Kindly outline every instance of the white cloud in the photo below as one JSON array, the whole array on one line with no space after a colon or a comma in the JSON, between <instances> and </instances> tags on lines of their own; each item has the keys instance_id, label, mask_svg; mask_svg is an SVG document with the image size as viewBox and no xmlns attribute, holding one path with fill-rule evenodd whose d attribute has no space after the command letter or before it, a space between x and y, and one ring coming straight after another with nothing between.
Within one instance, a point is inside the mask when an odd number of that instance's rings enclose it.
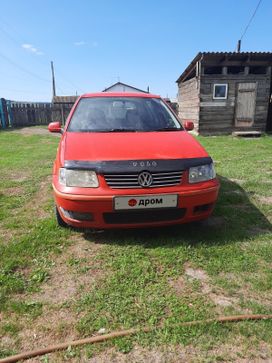
<instances>
[{"instance_id":1,"label":"white cloud","mask_svg":"<svg viewBox=\"0 0 272 363\"><path fill-rule=\"evenodd\" d=\"M25 43L21 45L23 49L24 49L37 55L41 55L45 54L43 52L39 50L31 44L27 43Z\"/></svg>"},{"instance_id":2,"label":"white cloud","mask_svg":"<svg viewBox=\"0 0 272 363\"><path fill-rule=\"evenodd\" d=\"M24 43L26 44L22 44L22 48L27 49L31 49L32 47L32 45L30 44Z\"/></svg>"},{"instance_id":3,"label":"white cloud","mask_svg":"<svg viewBox=\"0 0 272 363\"><path fill-rule=\"evenodd\" d=\"M94 48L98 47L98 42L96 41L90 42L92 43L87 43L86 41L80 40L82 41L77 41L73 43L75 47L76 46L85 46L89 44L89 46L93 47Z\"/></svg>"},{"instance_id":4,"label":"white cloud","mask_svg":"<svg viewBox=\"0 0 272 363\"><path fill-rule=\"evenodd\" d=\"M73 43L75 44L73 45L78 46L82 46L88 44L84 41L78 41Z\"/></svg>"}]
</instances>

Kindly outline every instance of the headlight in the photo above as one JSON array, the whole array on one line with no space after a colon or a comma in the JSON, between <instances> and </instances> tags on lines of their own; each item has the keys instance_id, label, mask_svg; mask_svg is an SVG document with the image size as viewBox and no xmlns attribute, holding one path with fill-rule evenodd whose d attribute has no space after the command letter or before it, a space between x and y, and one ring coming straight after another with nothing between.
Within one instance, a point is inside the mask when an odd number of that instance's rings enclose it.
<instances>
[{"instance_id":1,"label":"headlight","mask_svg":"<svg viewBox=\"0 0 272 363\"><path fill-rule=\"evenodd\" d=\"M97 175L94 171L82 170L73 170L62 168L60 168L59 173L59 183L66 186L73 187L90 187L95 188L99 186Z\"/></svg>"},{"instance_id":2,"label":"headlight","mask_svg":"<svg viewBox=\"0 0 272 363\"><path fill-rule=\"evenodd\" d=\"M216 177L216 174L213 163L209 164L190 168L189 171L189 183L196 183L205 181L213 179Z\"/></svg>"}]
</instances>

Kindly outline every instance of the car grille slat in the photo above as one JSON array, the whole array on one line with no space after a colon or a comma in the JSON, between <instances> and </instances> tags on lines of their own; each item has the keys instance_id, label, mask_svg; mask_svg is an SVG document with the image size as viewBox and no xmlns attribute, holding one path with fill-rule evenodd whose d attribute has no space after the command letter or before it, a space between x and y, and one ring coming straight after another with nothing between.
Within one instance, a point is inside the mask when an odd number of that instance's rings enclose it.
<instances>
[{"instance_id":1,"label":"car grille slat","mask_svg":"<svg viewBox=\"0 0 272 363\"><path fill-rule=\"evenodd\" d=\"M129 174L123 174L117 173L119 174L104 174L105 181L110 188L117 189L123 189L142 188L138 181L139 173ZM151 173L153 181L149 188L160 187L173 186L181 184L182 177L183 171L169 171L165 172L157 172L159 173L153 172Z\"/></svg>"},{"instance_id":2,"label":"car grille slat","mask_svg":"<svg viewBox=\"0 0 272 363\"><path fill-rule=\"evenodd\" d=\"M172 175L181 175L179 174L183 172L181 171L177 171L179 172L166 172L154 173L154 175L158 176L162 176L167 175L165 176Z\"/></svg>"},{"instance_id":3,"label":"car grille slat","mask_svg":"<svg viewBox=\"0 0 272 363\"><path fill-rule=\"evenodd\" d=\"M153 180L160 180L175 179L180 179L180 176L155 176L154 175Z\"/></svg>"},{"instance_id":4,"label":"car grille slat","mask_svg":"<svg viewBox=\"0 0 272 363\"><path fill-rule=\"evenodd\" d=\"M133 182L135 181L135 177L133 178L123 178L117 177L119 178L107 178L107 183L108 181L111 182L128 182L132 181Z\"/></svg>"}]
</instances>

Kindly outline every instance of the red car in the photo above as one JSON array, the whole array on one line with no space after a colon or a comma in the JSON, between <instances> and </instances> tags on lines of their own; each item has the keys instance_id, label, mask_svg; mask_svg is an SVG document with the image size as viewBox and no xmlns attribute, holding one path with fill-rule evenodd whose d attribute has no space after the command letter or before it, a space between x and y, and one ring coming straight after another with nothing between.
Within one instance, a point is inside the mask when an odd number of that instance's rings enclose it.
<instances>
[{"instance_id":1,"label":"red car","mask_svg":"<svg viewBox=\"0 0 272 363\"><path fill-rule=\"evenodd\" d=\"M186 122L183 128L175 114L159 96L140 93L96 93L81 96L72 108L63 131L59 122L54 122L49 125L49 131L62 133L53 170L53 185L56 208L57 221L61 226L69 225L77 227L100 229L157 226L185 223L205 219L211 214L217 199L219 187L212 160L202 146L185 130L191 130L194 126L192 122Z\"/></svg>"}]
</instances>

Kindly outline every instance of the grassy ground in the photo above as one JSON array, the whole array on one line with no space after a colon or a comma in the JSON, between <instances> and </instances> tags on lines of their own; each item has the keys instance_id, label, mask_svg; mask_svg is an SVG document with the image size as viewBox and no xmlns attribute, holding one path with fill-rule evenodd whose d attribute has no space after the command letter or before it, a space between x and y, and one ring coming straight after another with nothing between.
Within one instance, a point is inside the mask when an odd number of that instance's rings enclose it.
<instances>
[{"instance_id":1,"label":"grassy ground","mask_svg":"<svg viewBox=\"0 0 272 363\"><path fill-rule=\"evenodd\" d=\"M55 223L50 184L51 167L58 141L55 137L30 133L0 132L0 357L61 341L97 334L102 328L108 331L125 328L163 324L163 328L148 334L139 334L131 338L116 339L109 343L68 350L31 361L40 362L84 361L93 362L184 362L253 361L257 359L267 359L272 356L272 322L268 321L231 324L221 326L216 324L183 329L172 326L179 322L242 313L272 313L272 246L271 242L272 232L272 157L271 136L258 139L239 139L228 137L199 138L215 161L221 184L220 197L213 217L205 223L158 229L122 231L111 231L94 234L61 229Z\"/></svg>"}]
</instances>

